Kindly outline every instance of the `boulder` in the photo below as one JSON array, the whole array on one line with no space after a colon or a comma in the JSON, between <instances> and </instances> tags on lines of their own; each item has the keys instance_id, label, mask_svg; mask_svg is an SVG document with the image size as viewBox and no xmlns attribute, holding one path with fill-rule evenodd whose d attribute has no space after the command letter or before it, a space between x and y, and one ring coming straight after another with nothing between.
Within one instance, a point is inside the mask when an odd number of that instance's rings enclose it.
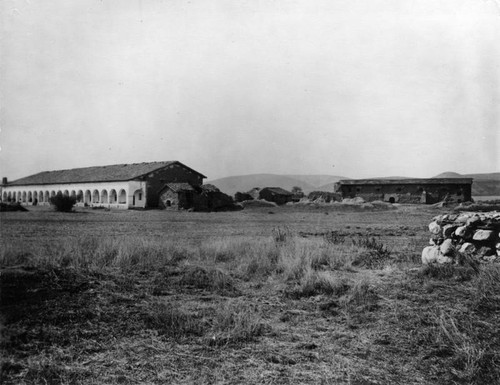
<instances>
[{"instance_id":1,"label":"boulder","mask_svg":"<svg viewBox=\"0 0 500 385\"><path fill-rule=\"evenodd\" d=\"M476 224L481 221L481 218L477 215L475 215L467 219L466 223L468 226L472 226Z\"/></svg>"},{"instance_id":2,"label":"boulder","mask_svg":"<svg viewBox=\"0 0 500 385\"><path fill-rule=\"evenodd\" d=\"M491 230L477 230L474 234L473 236L473 240L480 241L486 241L490 239L493 235L493 231Z\"/></svg>"},{"instance_id":3,"label":"boulder","mask_svg":"<svg viewBox=\"0 0 500 385\"><path fill-rule=\"evenodd\" d=\"M441 233L441 226L436 222L431 222L428 227L430 232L435 235L437 235Z\"/></svg>"},{"instance_id":4,"label":"boulder","mask_svg":"<svg viewBox=\"0 0 500 385\"><path fill-rule=\"evenodd\" d=\"M476 251L476 247L471 243L467 242L463 244L462 245L459 251L461 253L473 253Z\"/></svg>"},{"instance_id":5,"label":"boulder","mask_svg":"<svg viewBox=\"0 0 500 385\"><path fill-rule=\"evenodd\" d=\"M441 245L440 246L440 251L442 255L447 256L453 255L455 248L451 239L445 239Z\"/></svg>"},{"instance_id":6,"label":"boulder","mask_svg":"<svg viewBox=\"0 0 500 385\"><path fill-rule=\"evenodd\" d=\"M456 236L464 238L465 237L466 237L468 230L467 226L460 226L456 228L455 233Z\"/></svg>"},{"instance_id":7,"label":"boulder","mask_svg":"<svg viewBox=\"0 0 500 385\"><path fill-rule=\"evenodd\" d=\"M440 251L438 246L428 246L423 249L421 258L423 264L428 264L437 262L437 260L440 254Z\"/></svg>"}]
</instances>

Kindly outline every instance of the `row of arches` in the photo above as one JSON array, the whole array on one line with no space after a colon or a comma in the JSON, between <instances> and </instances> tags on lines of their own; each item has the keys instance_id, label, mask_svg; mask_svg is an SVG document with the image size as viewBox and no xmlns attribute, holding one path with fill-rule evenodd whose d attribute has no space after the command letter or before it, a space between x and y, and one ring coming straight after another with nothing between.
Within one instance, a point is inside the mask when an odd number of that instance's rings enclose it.
<instances>
[{"instance_id":1,"label":"row of arches","mask_svg":"<svg viewBox=\"0 0 500 385\"><path fill-rule=\"evenodd\" d=\"M92 204L127 204L127 192L123 189L118 190L112 189L108 190L104 189L99 191L98 189L88 190L71 190L31 191L4 191L1 199L5 202L18 202L26 204L31 204L35 205L41 203L50 203L50 198L60 194L67 196L72 196L76 198L77 203ZM142 199L142 190L139 194L140 199Z\"/></svg>"}]
</instances>

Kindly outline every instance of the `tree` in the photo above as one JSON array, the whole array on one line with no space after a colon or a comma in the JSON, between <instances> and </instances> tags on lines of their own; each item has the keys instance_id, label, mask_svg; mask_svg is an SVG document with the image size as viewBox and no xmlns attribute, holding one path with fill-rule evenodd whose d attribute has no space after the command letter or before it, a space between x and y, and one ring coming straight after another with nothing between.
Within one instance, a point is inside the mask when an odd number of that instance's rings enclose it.
<instances>
[{"instance_id":1,"label":"tree","mask_svg":"<svg viewBox=\"0 0 500 385\"><path fill-rule=\"evenodd\" d=\"M302 188L299 186L293 186L291 190L291 191L294 195L294 196L302 198L304 195Z\"/></svg>"}]
</instances>

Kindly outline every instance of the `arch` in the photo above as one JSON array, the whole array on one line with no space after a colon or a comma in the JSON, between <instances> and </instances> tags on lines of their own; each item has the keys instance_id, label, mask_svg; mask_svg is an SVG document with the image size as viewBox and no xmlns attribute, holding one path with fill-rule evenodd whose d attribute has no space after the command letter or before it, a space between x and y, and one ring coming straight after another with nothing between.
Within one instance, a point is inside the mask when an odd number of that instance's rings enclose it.
<instances>
[{"instance_id":1,"label":"arch","mask_svg":"<svg viewBox=\"0 0 500 385\"><path fill-rule=\"evenodd\" d=\"M33 196L31 191L28 191L27 196L27 202L32 203L33 201Z\"/></svg>"},{"instance_id":2,"label":"arch","mask_svg":"<svg viewBox=\"0 0 500 385\"><path fill-rule=\"evenodd\" d=\"M395 198L394 197L390 197L389 199L389 203L394 204L395 202Z\"/></svg>"},{"instance_id":3,"label":"arch","mask_svg":"<svg viewBox=\"0 0 500 385\"><path fill-rule=\"evenodd\" d=\"M26 191L23 191L21 197L22 197L21 199L23 203L26 203L27 199L27 195Z\"/></svg>"},{"instance_id":4,"label":"arch","mask_svg":"<svg viewBox=\"0 0 500 385\"><path fill-rule=\"evenodd\" d=\"M16 197L17 197L15 190L12 194L12 198L14 202L16 201Z\"/></svg>"},{"instance_id":5,"label":"arch","mask_svg":"<svg viewBox=\"0 0 500 385\"><path fill-rule=\"evenodd\" d=\"M65 196L69 196L69 191L68 190L64 190L63 195Z\"/></svg>"},{"instance_id":6,"label":"arch","mask_svg":"<svg viewBox=\"0 0 500 385\"><path fill-rule=\"evenodd\" d=\"M134 207L135 205L142 206L143 201L144 197L143 190L141 189L139 189L135 191L133 197L133 203Z\"/></svg>"},{"instance_id":7,"label":"arch","mask_svg":"<svg viewBox=\"0 0 500 385\"><path fill-rule=\"evenodd\" d=\"M71 196L76 198L76 191L75 190L71 190L70 195Z\"/></svg>"},{"instance_id":8,"label":"arch","mask_svg":"<svg viewBox=\"0 0 500 385\"><path fill-rule=\"evenodd\" d=\"M100 199L99 195L99 191L97 189L93 191L92 196L92 203L99 203Z\"/></svg>"},{"instance_id":9,"label":"arch","mask_svg":"<svg viewBox=\"0 0 500 385\"><path fill-rule=\"evenodd\" d=\"M172 205L172 204L171 200L166 200L165 204L167 208L168 207L171 207Z\"/></svg>"},{"instance_id":10,"label":"arch","mask_svg":"<svg viewBox=\"0 0 500 385\"><path fill-rule=\"evenodd\" d=\"M45 202L44 198L44 194L43 191L39 191L38 196L39 202Z\"/></svg>"},{"instance_id":11,"label":"arch","mask_svg":"<svg viewBox=\"0 0 500 385\"><path fill-rule=\"evenodd\" d=\"M38 193L39 192L35 191L33 193L32 199L33 197L33 201L36 201L34 200L38 201Z\"/></svg>"},{"instance_id":12,"label":"arch","mask_svg":"<svg viewBox=\"0 0 500 385\"><path fill-rule=\"evenodd\" d=\"M8 200L8 194L7 192L3 192L2 201L4 201L4 202Z\"/></svg>"},{"instance_id":13,"label":"arch","mask_svg":"<svg viewBox=\"0 0 500 385\"><path fill-rule=\"evenodd\" d=\"M56 196L56 193L53 189L50 194L50 197L52 197Z\"/></svg>"},{"instance_id":14,"label":"arch","mask_svg":"<svg viewBox=\"0 0 500 385\"><path fill-rule=\"evenodd\" d=\"M82 190L78 190L78 192L76 194L76 198L77 202L83 202L83 196L84 198L83 192Z\"/></svg>"},{"instance_id":15,"label":"arch","mask_svg":"<svg viewBox=\"0 0 500 385\"><path fill-rule=\"evenodd\" d=\"M115 189L111 189L109 195L109 203L116 203L117 201L117 194Z\"/></svg>"},{"instance_id":16,"label":"arch","mask_svg":"<svg viewBox=\"0 0 500 385\"><path fill-rule=\"evenodd\" d=\"M127 202L127 198L126 191L123 189L121 189L119 193L118 202L118 203L122 204L126 204Z\"/></svg>"},{"instance_id":17,"label":"arch","mask_svg":"<svg viewBox=\"0 0 500 385\"><path fill-rule=\"evenodd\" d=\"M101 192L101 203L108 203L108 194L107 190L103 189Z\"/></svg>"},{"instance_id":18,"label":"arch","mask_svg":"<svg viewBox=\"0 0 500 385\"><path fill-rule=\"evenodd\" d=\"M91 192L90 190L86 190L84 194L84 203L86 204L90 204L91 202Z\"/></svg>"},{"instance_id":19,"label":"arch","mask_svg":"<svg viewBox=\"0 0 500 385\"><path fill-rule=\"evenodd\" d=\"M7 195L7 200L9 203L12 199L12 195L10 191L9 191Z\"/></svg>"}]
</instances>

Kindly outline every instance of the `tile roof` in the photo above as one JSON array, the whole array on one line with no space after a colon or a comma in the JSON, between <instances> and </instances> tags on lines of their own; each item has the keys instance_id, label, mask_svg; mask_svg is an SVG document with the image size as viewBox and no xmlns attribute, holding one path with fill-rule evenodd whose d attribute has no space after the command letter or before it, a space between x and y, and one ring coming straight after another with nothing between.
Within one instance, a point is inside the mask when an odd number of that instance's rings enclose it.
<instances>
[{"instance_id":1,"label":"tile roof","mask_svg":"<svg viewBox=\"0 0 500 385\"><path fill-rule=\"evenodd\" d=\"M79 168L66 170L48 171L43 172L19 179L8 183L8 186L23 185L55 184L76 183L84 183L122 181L132 180L138 178L151 172L173 164L178 164L200 175L205 176L177 161L164 161L162 162L156 162L125 164Z\"/></svg>"},{"instance_id":2,"label":"tile roof","mask_svg":"<svg viewBox=\"0 0 500 385\"><path fill-rule=\"evenodd\" d=\"M167 183L166 186L175 192L188 191L197 191L188 183L182 182L180 183Z\"/></svg>"}]
</instances>

